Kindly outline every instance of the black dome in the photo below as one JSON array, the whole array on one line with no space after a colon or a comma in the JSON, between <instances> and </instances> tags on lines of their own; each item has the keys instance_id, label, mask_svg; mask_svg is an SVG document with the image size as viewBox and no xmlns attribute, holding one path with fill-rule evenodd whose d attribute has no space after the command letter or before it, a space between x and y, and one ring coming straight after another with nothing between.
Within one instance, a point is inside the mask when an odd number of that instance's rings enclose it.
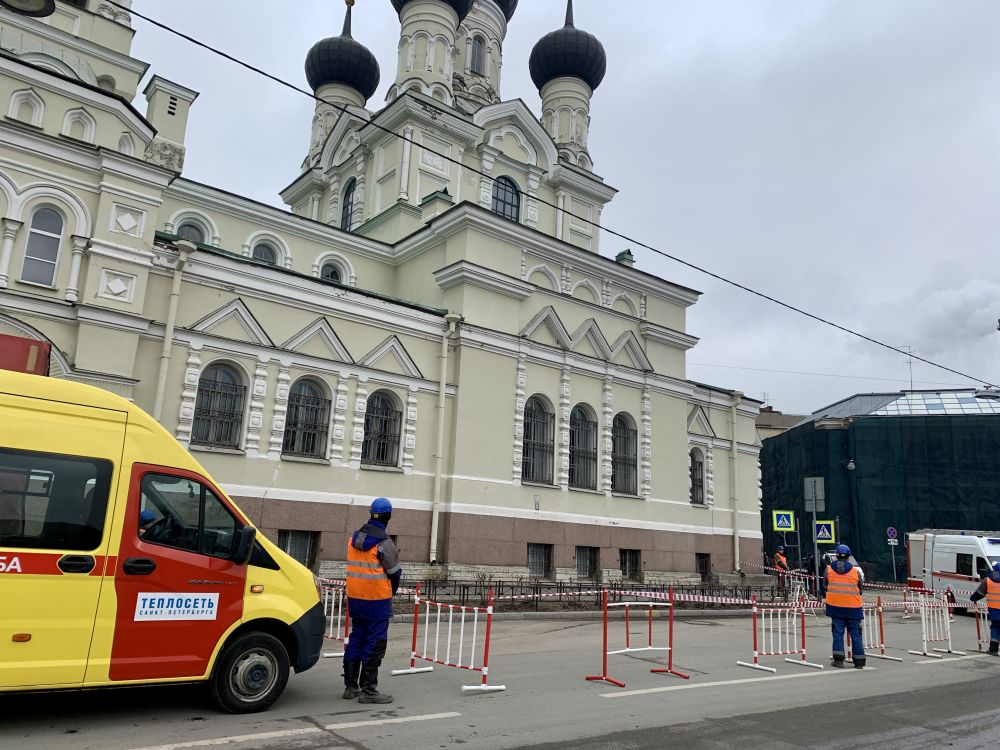
<instances>
[{"instance_id":1,"label":"black dome","mask_svg":"<svg viewBox=\"0 0 1000 750\"><path fill-rule=\"evenodd\" d=\"M605 77L607 60L605 51L600 41L594 36L573 26L572 0L568 2L566 24L563 28L546 35L536 43L530 55L529 68L531 78L539 90L548 82L558 77L567 76L579 78L588 84L592 90L597 88Z\"/></svg>"},{"instance_id":2,"label":"black dome","mask_svg":"<svg viewBox=\"0 0 1000 750\"><path fill-rule=\"evenodd\" d=\"M317 42L310 50L305 61L305 70L308 82L314 92L324 85L336 83L349 86L360 92L367 101L379 86L380 70L377 60L369 50L351 37L351 10L349 6L341 36L327 38Z\"/></svg>"},{"instance_id":3,"label":"black dome","mask_svg":"<svg viewBox=\"0 0 1000 750\"><path fill-rule=\"evenodd\" d=\"M452 7L458 15L460 23L468 15L474 4L474 0L441 0ZM393 7L396 9L397 13L401 13L402 9L411 0L391 0ZM516 5L516 0L513 0L513 4ZM511 13L514 13L512 8Z\"/></svg>"},{"instance_id":4,"label":"black dome","mask_svg":"<svg viewBox=\"0 0 1000 750\"><path fill-rule=\"evenodd\" d=\"M514 14L519 0L493 0L494 3L500 8L508 22L509 22Z\"/></svg>"}]
</instances>

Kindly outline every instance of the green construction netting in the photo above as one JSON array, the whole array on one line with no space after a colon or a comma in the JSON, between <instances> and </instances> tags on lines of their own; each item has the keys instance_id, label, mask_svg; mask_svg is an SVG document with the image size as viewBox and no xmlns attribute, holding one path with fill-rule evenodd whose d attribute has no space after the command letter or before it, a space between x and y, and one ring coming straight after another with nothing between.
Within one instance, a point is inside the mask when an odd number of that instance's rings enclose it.
<instances>
[{"instance_id":1,"label":"green construction netting","mask_svg":"<svg viewBox=\"0 0 1000 750\"><path fill-rule=\"evenodd\" d=\"M805 514L803 497L805 477L824 477L827 511L817 514L818 519L838 520L839 540L847 544L866 571L881 580L893 580L892 549L887 543L886 529L891 526L899 531L900 544L896 548L897 579L906 580L904 534L923 528L967 530L1000 530L1000 419L994 416L854 417L846 429L816 429L811 422L764 441L761 455L764 541L768 556L781 542L790 550L793 564L812 554L811 514ZM800 533L782 536L772 530L771 510L794 510ZM831 546L820 545L820 555ZM848 469L848 462L853 460L854 470ZM793 548L801 541L801 551Z\"/></svg>"}]
</instances>

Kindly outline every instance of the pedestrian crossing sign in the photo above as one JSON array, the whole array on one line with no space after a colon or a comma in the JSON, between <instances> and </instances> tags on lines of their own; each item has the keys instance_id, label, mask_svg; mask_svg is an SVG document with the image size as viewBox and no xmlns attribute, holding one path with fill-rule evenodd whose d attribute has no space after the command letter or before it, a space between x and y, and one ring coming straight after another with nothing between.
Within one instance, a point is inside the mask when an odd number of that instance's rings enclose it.
<instances>
[{"instance_id":1,"label":"pedestrian crossing sign","mask_svg":"<svg viewBox=\"0 0 1000 750\"><path fill-rule=\"evenodd\" d=\"M772 510L773 530L779 532L796 532L794 512L785 510Z\"/></svg>"},{"instance_id":2,"label":"pedestrian crossing sign","mask_svg":"<svg viewBox=\"0 0 1000 750\"><path fill-rule=\"evenodd\" d=\"M832 544L836 544L835 525L833 520L817 520L815 526L815 538L818 543Z\"/></svg>"}]
</instances>

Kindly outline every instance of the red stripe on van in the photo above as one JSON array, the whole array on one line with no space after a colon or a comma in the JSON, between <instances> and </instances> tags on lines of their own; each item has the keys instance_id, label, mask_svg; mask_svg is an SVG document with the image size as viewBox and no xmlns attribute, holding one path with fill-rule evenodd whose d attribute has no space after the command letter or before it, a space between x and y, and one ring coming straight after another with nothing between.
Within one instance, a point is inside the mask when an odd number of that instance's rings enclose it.
<instances>
[{"instance_id":1,"label":"red stripe on van","mask_svg":"<svg viewBox=\"0 0 1000 750\"><path fill-rule=\"evenodd\" d=\"M21 575L66 575L58 566L58 561L67 555L80 556L86 556L86 553L17 552L7 555L7 562L8 568L14 559L18 560ZM94 576L104 575L106 560L112 562L112 573L115 557L106 558L99 555L93 556L96 564L89 575ZM11 572L9 568L4 574L11 575L19 575L18 571Z\"/></svg>"}]
</instances>

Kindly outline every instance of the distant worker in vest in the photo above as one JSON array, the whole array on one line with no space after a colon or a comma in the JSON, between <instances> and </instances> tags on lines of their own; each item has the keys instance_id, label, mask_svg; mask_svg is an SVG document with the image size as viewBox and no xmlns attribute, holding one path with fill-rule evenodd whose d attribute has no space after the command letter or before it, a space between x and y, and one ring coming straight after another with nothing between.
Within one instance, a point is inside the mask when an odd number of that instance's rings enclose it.
<instances>
[{"instance_id":1,"label":"distant worker in vest","mask_svg":"<svg viewBox=\"0 0 1000 750\"><path fill-rule=\"evenodd\" d=\"M982 580L977 589L970 597L971 601L975 602L985 598L988 609L988 617L990 624L990 641L988 653L993 656L1000 656L1000 561L993 565L992 571Z\"/></svg>"},{"instance_id":2,"label":"distant worker in vest","mask_svg":"<svg viewBox=\"0 0 1000 750\"><path fill-rule=\"evenodd\" d=\"M774 556L774 561L775 575L777 576L778 594L783 597L785 593L787 578L790 568L786 557L784 553L785 549L783 545L779 545Z\"/></svg>"},{"instance_id":3,"label":"distant worker in vest","mask_svg":"<svg viewBox=\"0 0 1000 750\"><path fill-rule=\"evenodd\" d=\"M836 547L836 559L824 570L822 584L826 594L826 615L831 618L833 643L831 666L842 669L845 665L845 629L849 634L851 639L854 668L863 669L866 663L861 626L863 619L863 604L862 597L863 579L860 569L850 562L851 550L847 545L841 544Z\"/></svg>"},{"instance_id":4,"label":"distant worker in vest","mask_svg":"<svg viewBox=\"0 0 1000 750\"><path fill-rule=\"evenodd\" d=\"M352 535L348 543L346 581L351 628L343 659L345 688L343 699L358 699L360 703L386 704L392 702L393 696L378 692L378 670L386 651L389 621L393 614L392 599L400 584L401 572L397 548L386 532L392 513L392 505L388 499L380 496L370 505L370 520Z\"/></svg>"}]
</instances>

